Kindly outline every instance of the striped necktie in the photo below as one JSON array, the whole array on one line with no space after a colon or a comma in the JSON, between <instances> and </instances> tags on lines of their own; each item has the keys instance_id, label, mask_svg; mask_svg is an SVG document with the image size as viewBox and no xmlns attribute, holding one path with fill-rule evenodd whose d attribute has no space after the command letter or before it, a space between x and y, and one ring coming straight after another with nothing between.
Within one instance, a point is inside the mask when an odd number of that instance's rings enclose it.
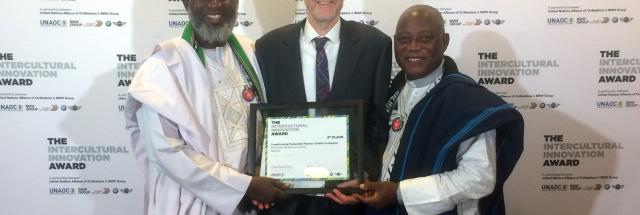
<instances>
[{"instance_id":1,"label":"striped necktie","mask_svg":"<svg viewBox=\"0 0 640 215\"><path fill-rule=\"evenodd\" d=\"M316 52L316 102L320 102L325 100L329 97L330 93L330 82L328 70L328 62L327 57L324 46L330 40L325 37L317 37L313 39L315 44Z\"/></svg>"}]
</instances>

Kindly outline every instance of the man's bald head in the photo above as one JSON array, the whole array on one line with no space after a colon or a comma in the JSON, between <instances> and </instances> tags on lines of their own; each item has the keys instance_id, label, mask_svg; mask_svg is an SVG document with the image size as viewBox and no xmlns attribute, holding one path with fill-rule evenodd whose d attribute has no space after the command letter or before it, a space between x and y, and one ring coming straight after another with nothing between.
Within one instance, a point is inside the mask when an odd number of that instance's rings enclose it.
<instances>
[{"instance_id":1,"label":"man's bald head","mask_svg":"<svg viewBox=\"0 0 640 215\"><path fill-rule=\"evenodd\" d=\"M432 7L425 5L416 5L407 9L401 16L396 27L396 32L394 36L394 49L397 61L400 66L406 73L407 79L412 80L418 79L427 75L437 68L441 63L449 42L449 35L444 32L444 22L442 17L438 10Z\"/></svg>"},{"instance_id":2,"label":"man's bald head","mask_svg":"<svg viewBox=\"0 0 640 215\"><path fill-rule=\"evenodd\" d=\"M435 26L438 26L444 33L444 22L443 18L438 10L430 6L426 5L414 5L404 11L400 17L396 27L396 34L400 27L405 24L410 19L420 19L425 22L429 22Z\"/></svg>"}]
</instances>

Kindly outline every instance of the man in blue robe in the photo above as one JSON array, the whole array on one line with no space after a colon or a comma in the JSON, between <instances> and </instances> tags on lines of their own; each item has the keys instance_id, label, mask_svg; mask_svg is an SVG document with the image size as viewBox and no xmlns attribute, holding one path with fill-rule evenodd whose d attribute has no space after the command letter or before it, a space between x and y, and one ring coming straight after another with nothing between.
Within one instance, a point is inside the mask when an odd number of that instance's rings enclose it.
<instances>
[{"instance_id":1,"label":"man in blue robe","mask_svg":"<svg viewBox=\"0 0 640 215\"><path fill-rule=\"evenodd\" d=\"M327 196L340 203L354 203L360 201L379 209L376 213L387 214L505 214L502 186L512 171L522 151L524 123L520 113L496 95L458 71L455 62L444 54L449 42L449 36L444 30L443 18L436 9L425 5L417 5L406 10L399 19L394 38L396 59L402 70L395 78L391 87L387 106L390 116L389 140L384 153L380 182L365 182L359 187L366 191L361 195L345 196L337 190Z\"/></svg>"}]
</instances>

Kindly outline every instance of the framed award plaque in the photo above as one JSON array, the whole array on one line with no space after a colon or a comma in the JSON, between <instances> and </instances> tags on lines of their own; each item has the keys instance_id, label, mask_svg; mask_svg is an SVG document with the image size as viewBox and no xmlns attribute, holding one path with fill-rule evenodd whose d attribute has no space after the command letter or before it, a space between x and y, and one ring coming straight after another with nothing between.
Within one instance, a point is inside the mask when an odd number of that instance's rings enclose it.
<instances>
[{"instance_id":1,"label":"framed award plaque","mask_svg":"<svg viewBox=\"0 0 640 215\"><path fill-rule=\"evenodd\" d=\"M263 104L251 104L250 108L249 127L248 168L249 175L270 177L289 184L288 193L295 194L308 194L330 192L340 183L352 180L363 181L363 145L363 103L359 101L308 103L289 105ZM343 190L348 194L355 191Z\"/></svg>"}]
</instances>

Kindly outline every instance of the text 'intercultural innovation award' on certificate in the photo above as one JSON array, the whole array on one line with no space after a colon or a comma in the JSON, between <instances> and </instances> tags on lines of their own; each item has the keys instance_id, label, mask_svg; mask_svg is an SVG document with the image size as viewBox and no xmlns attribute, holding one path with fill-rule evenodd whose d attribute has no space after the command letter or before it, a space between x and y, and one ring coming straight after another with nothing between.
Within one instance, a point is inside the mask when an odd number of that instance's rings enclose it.
<instances>
[{"instance_id":1,"label":"text 'intercultural innovation award' on certificate","mask_svg":"<svg viewBox=\"0 0 640 215\"><path fill-rule=\"evenodd\" d=\"M341 183L356 180L360 182L364 180L363 165L364 161L363 136L363 101L341 101L333 102L286 104L251 104L249 118L247 162L247 174L254 176L261 176L276 179L289 185L285 191L290 194L316 194L330 192L334 189L339 189L344 193L362 192L358 189L338 188Z\"/></svg>"},{"instance_id":2,"label":"text 'intercultural innovation award' on certificate","mask_svg":"<svg viewBox=\"0 0 640 215\"><path fill-rule=\"evenodd\" d=\"M335 115L333 116L311 117L270 117L266 119L262 156L261 175L277 179L290 184L291 188L323 187L326 180L349 180L349 117L345 115Z\"/></svg>"}]
</instances>

